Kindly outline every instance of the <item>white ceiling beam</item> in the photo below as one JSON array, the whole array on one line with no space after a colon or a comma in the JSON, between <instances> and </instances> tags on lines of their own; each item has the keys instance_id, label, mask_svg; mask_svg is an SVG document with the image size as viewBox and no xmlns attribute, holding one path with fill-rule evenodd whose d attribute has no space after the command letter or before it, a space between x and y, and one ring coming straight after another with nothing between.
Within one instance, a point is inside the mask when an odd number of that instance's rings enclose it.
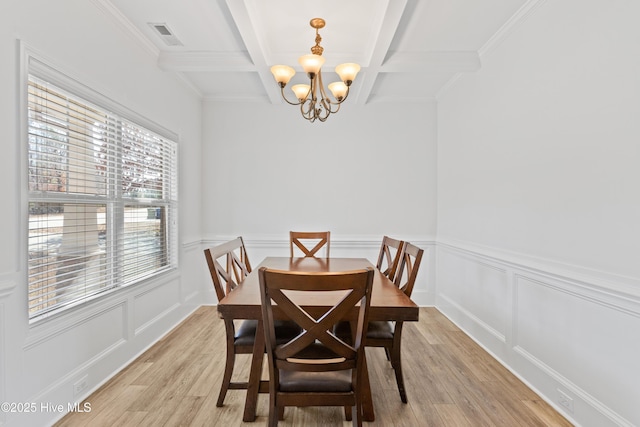
<instances>
[{"instance_id":1,"label":"white ceiling beam","mask_svg":"<svg viewBox=\"0 0 640 427\"><path fill-rule=\"evenodd\" d=\"M242 0L226 0L227 5L240 34L247 49L249 55L254 65L254 69L258 74L268 96L272 103L281 103L282 101L279 88L272 75L269 67L263 54L263 50L257 37L247 9L246 3Z\"/></svg>"},{"instance_id":2,"label":"white ceiling beam","mask_svg":"<svg viewBox=\"0 0 640 427\"><path fill-rule=\"evenodd\" d=\"M389 1L382 25L372 52L371 59L365 73L363 73L362 80L359 84L359 89L356 95L355 100L357 104L366 104L373 89L378 73L395 35L399 25L407 4L407 0Z\"/></svg>"}]
</instances>

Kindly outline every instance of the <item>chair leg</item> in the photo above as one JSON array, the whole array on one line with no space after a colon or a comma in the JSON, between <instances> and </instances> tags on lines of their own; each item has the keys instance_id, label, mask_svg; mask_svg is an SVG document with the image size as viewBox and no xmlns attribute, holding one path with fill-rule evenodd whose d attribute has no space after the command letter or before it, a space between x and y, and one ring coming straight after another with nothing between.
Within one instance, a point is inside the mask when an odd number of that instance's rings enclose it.
<instances>
[{"instance_id":1,"label":"chair leg","mask_svg":"<svg viewBox=\"0 0 640 427\"><path fill-rule=\"evenodd\" d=\"M284 407L280 406L277 406L276 400L274 395L270 394L269 414L268 417L268 427L277 427L280 415L280 413L284 414Z\"/></svg>"},{"instance_id":2,"label":"chair leg","mask_svg":"<svg viewBox=\"0 0 640 427\"><path fill-rule=\"evenodd\" d=\"M347 421L352 421L352 407L346 406L344 407L345 419Z\"/></svg>"},{"instance_id":3,"label":"chair leg","mask_svg":"<svg viewBox=\"0 0 640 427\"><path fill-rule=\"evenodd\" d=\"M363 412L362 403L361 399L356 399L355 405L351 407L351 414L352 426L357 427L362 427L362 416Z\"/></svg>"},{"instance_id":4,"label":"chair leg","mask_svg":"<svg viewBox=\"0 0 640 427\"><path fill-rule=\"evenodd\" d=\"M218 407L222 407L227 392L230 384L234 366L235 358L235 352L232 345L231 347L227 346L227 356L226 360L225 369L223 376L222 382L216 406Z\"/></svg>"},{"instance_id":5,"label":"chair leg","mask_svg":"<svg viewBox=\"0 0 640 427\"><path fill-rule=\"evenodd\" d=\"M223 406L224 401L231 382L235 361L234 335L235 331L234 325L232 320L229 321L225 319L226 347L226 358L225 369L219 394L216 406L219 407Z\"/></svg>"},{"instance_id":6,"label":"chair leg","mask_svg":"<svg viewBox=\"0 0 640 427\"><path fill-rule=\"evenodd\" d=\"M284 415L285 407L283 406L278 406L278 419L280 420L284 420Z\"/></svg>"}]
</instances>

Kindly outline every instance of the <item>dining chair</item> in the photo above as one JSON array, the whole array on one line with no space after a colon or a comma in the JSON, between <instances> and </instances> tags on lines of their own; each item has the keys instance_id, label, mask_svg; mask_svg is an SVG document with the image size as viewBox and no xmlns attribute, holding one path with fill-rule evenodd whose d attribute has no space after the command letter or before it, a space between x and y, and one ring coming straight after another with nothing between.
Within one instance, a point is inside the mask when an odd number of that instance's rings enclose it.
<instances>
[{"instance_id":1,"label":"dining chair","mask_svg":"<svg viewBox=\"0 0 640 427\"><path fill-rule=\"evenodd\" d=\"M399 321L394 322L384 321L370 321L365 336L365 347L380 347L384 348L386 356L393 367L400 396L403 403L407 403L407 397L404 383L401 360L401 345L403 322ZM401 247L395 258L396 268L388 277L397 286L410 298L415 282L423 254L423 250L408 242L403 242L399 246L396 240L393 244ZM350 342L353 326L348 322L339 322L334 329L337 335L345 341ZM381 253L386 252L384 239L381 249ZM386 275L385 271L379 270Z\"/></svg>"},{"instance_id":2,"label":"dining chair","mask_svg":"<svg viewBox=\"0 0 640 427\"><path fill-rule=\"evenodd\" d=\"M259 271L262 313L267 351L270 381L269 386L270 397L268 426L277 426L279 419L283 419L285 406L344 406L347 419L351 419L354 426L362 426L362 376L367 374L364 370L364 330L368 320L371 292L374 274L374 268L338 273L306 273L272 270L262 267ZM355 333L352 346L339 339L333 332L333 325L349 315L357 309ZM284 344L276 341L275 318L285 317L301 327L302 333ZM306 293L341 291L323 308L306 309L301 305Z\"/></svg>"},{"instance_id":3,"label":"dining chair","mask_svg":"<svg viewBox=\"0 0 640 427\"><path fill-rule=\"evenodd\" d=\"M383 236L376 267L379 270L388 278L393 281L401 254L401 250L404 243L402 240L398 240L387 236Z\"/></svg>"},{"instance_id":4,"label":"dining chair","mask_svg":"<svg viewBox=\"0 0 640 427\"><path fill-rule=\"evenodd\" d=\"M295 252L298 252L293 249L297 248L301 251L304 257L316 257L321 248L325 247L325 258L329 258L330 242L330 231L322 232L306 232L290 231L290 256L293 257ZM309 248L314 242L315 246Z\"/></svg>"},{"instance_id":5,"label":"dining chair","mask_svg":"<svg viewBox=\"0 0 640 427\"><path fill-rule=\"evenodd\" d=\"M401 344L403 321L387 322L389 321L374 321L369 323L365 338L365 345L369 347L384 347L387 358L391 363L394 370L398 389L402 402L407 404L407 397L404 383L401 360ZM396 270L393 279L394 284L399 287L410 299L414 287L424 250L408 242L404 242L401 249Z\"/></svg>"},{"instance_id":6,"label":"dining chair","mask_svg":"<svg viewBox=\"0 0 640 427\"><path fill-rule=\"evenodd\" d=\"M237 287L251 271L251 268L242 236L212 248L208 248L204 251L218 301L220 301ZM235 361L236 354L252 354L254 345L257 326L257 320L236 321L225 318L226 346L226 362L221 386L216 406L222 406L228 389L247 389L249 381L239 382L231 382ZM290 322L277 322L277 335L284 340L299 333L299 328Z\"/></svg>"}]
</instances>

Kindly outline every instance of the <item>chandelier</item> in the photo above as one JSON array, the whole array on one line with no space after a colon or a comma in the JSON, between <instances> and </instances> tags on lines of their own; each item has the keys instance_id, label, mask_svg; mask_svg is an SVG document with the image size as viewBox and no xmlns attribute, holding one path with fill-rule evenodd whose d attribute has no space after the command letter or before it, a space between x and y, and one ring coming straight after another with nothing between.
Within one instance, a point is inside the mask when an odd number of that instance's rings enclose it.
<instances>
[{"instance_id":1,"label":"chandelier","mask_svg":"<svg viewBox=\"0 0 640 427\"><path fill-rule=\"evenodd\" d=\"M315 44L311 49L311 54L301 56L298 61L310 80L310 84L295 84L291 88L297 98L297 102L290 102L285 95L284 88L295 74L295 70L291 66L281 65L275 65L271 67L271 71L280 87L283 99L290 105L300 105L300 110L303 117L311 122L318 120L322 122L326 121L330 114L337 113L342 103L348 98L349 88L360 69L360 65L353 63L345 63L337 66L335 70L342 81L330 83L328 87L335 100L331 100L327 94L323 85L321 68L325 60L322 56L323 49L320 45L322 39L317 31L325 26L325 19L315 18L310 21L310 25L316 30Z\"/></svg>"}]
</instances>

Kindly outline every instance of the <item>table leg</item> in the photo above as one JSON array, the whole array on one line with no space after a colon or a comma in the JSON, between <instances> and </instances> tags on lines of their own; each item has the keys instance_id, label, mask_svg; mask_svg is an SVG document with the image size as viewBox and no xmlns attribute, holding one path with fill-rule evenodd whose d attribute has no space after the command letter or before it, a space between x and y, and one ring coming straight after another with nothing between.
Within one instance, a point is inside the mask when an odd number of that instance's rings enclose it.
<instances>
[{"instance_id":1,"label":"table leg","mask_svg":"<svg viewBox=\"0 0 640 427\"><path fill-rule=\"evenodd\" d=\"M256 333L252 357L247 391L243 419L244 422L251 422L255 421L262 371L265 347L265 339L263 329L263 322L261 318L257 323Z\"/></svg>"}]
</instances>

